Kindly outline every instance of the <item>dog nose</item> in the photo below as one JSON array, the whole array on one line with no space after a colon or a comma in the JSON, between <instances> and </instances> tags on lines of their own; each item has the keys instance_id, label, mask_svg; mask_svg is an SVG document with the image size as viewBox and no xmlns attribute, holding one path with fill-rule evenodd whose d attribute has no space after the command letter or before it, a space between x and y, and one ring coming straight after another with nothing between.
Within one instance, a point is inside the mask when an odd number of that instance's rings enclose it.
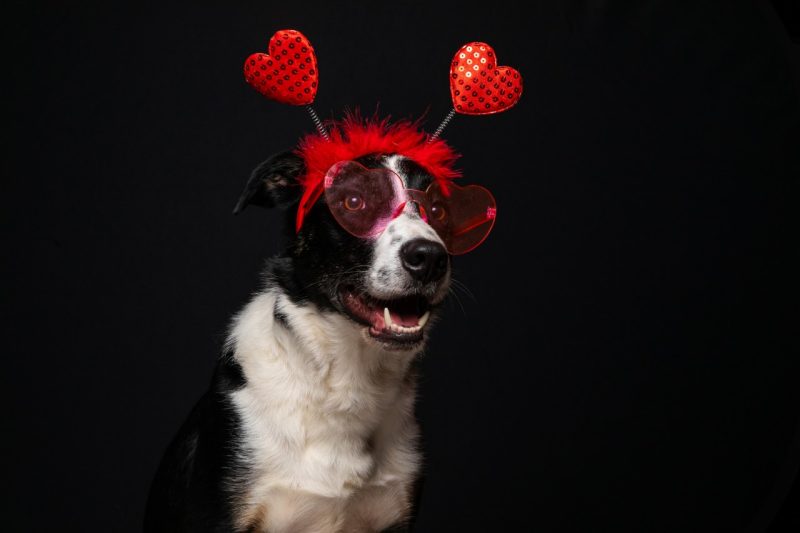
<instances>
[{"instance_id":1,"label":"dog nose","mask_svg":"<svg viewBox=\"0 0 800 533\"><path fill-rule=\"evenodd\" d=\"M420 238L411 240L403 245L400 250L400 255L403 266L415 280L425 283L435 281L441 279L444 275L448 266L448 254L444 247L439 243L429 240Z\"/></svg>"}]
</instances>

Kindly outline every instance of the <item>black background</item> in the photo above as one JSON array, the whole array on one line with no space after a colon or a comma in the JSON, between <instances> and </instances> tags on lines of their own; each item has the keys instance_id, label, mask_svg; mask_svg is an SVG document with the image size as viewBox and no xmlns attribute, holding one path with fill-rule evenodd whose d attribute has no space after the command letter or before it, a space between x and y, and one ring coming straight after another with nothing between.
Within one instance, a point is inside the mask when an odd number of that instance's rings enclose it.
<instances>
[{"instance_id":1,"label":"black background","mask_svg":"<svg viewBox=\"0 0 800 533\"><path fill-rule=\"evenodd\" d=\"M251 168L271 154L289 147L312 126L304 110L266 101L244 83L240 66L280 28L302 30L316 47L322 79L315 107L324 118L340 117L347 107L412 118L426 112L429 131L449 109L447 70L454 50L467 41L484 40L525 77L525 95L513 111L490 117L457 117L444 135L461 153L465 182L486 184L499 200L498 224L483 247L455 261L456 276L468 289L451 302L424 358L418 412L423 428L427 479L417 531L763 531L783 506L771 532L790 530L800 499L785 499L798 465L799 411L797 204L800 169L800 110L796 95L798 49L769 4L651 1L513 4L336 3L262 2L236 7L78 7L64 3L22 8L6 47L5 116L12 133L3 162L4 297L3 522L19 531L138 531L148 486L165 446L207 384L229 320L256 288L262 261L279 250L281 214L252 208L235 218L229 214Z\"/></svg>"}]
</instances>

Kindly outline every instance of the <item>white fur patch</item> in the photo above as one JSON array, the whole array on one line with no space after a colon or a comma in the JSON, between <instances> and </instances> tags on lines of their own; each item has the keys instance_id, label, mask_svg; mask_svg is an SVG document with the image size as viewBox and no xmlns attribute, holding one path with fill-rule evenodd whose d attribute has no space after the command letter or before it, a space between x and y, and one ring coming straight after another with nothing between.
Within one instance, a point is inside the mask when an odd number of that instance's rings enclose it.
<instances>
[{"instance_id":1,"label":"white fur patch","mask_svg":"<svg viewBox=\"0 0 800 533\"><path fill-rule=\"evenodd\" d=\"M228 342L248 384L232 394L232 400L243 423L244 453L251 475L239 504L237 523L241 527L257 525L271 532L296 531L334 531L346 525L354 530L380 530L408 513L410 486L416 475L419 461L416 445L418 430L413 417L414 385L405 380L413 352L383 351L374 343L367 342L358 326L337 313L322 313L312 305L296 306L276 288L256 296L235 319ZM274 319L274 309L287 318L289 330Z\"/></svg>"}]
</instances>

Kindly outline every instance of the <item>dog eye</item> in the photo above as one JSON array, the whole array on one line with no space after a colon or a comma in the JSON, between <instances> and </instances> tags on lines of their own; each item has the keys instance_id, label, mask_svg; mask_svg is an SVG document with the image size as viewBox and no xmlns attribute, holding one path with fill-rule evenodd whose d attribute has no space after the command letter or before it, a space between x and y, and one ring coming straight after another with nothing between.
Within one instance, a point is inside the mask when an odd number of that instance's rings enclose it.
<instances>
[{"instance_id":1,"label":"dog eye","mask_svg":"<svg viewBox=\"0 0 800 533\"><path fill-rule=\"evenodd\" d=\"M430 207L431 218L435 220L441 221L445 219L447 215L445 208L439 204L435 204Z\"/></svg>"},{"instance_id":2,"label":"dog eye","mask_svg":"<svg viewBox=\"0 0 800 533\"><path fill-rule=\"evenodd\" d=\"M362 197L357 195L351 195L346 197L343 203L346 210L353 211L359 210L364 208L365 203Z\"/></svg>"}]
</instances>

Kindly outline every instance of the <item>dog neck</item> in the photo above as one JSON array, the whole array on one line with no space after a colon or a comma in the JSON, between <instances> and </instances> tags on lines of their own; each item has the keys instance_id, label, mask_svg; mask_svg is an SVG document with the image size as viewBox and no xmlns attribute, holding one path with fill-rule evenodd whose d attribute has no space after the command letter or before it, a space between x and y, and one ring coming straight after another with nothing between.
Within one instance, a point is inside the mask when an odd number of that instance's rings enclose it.
<instances>
[{"instance_id":1,"label":"dog neck","mask_svg":"<svg viewBox=\"0 0 800 533\"><path fill-rule=\"evenodd\" d=\"M301 396L303 401L314 399L304 407L320 409L320 414L348 413L368 426L375 425L403 384L415 352L385 350L368 338L362 328L340 314L332 311L322 311L310 303L296 304L278 287L272 287L254 298L235 319L228 342L236 360L242 367L248 386L258 392L259 399L269 404L271 400L285 402L290 397Z\"/></svg>"}]
</instances>

